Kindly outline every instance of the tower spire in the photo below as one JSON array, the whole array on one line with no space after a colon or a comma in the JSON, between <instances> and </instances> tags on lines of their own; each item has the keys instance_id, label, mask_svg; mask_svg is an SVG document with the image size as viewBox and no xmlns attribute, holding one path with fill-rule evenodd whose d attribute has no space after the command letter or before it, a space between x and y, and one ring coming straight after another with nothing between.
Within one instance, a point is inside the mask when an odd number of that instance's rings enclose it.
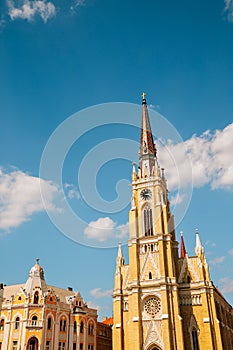
<instances>
[{"instance_id":1,"label":"tower spire","mask_svg":"<svg viewBox=\"0 0 233 350\"><path fill-rule=\"evenodd\" d=\"M148 173L149 171L148 177L152 173L152 169L154 165L154 160L156 156L156 149L154 143L153 137L150 124L148 111L146 99L146 94L144 91L142 94L142 120L141 129L140 146L139 155L140 153L140 158L139 160L141 169L145 168Z\"/></svg>"},{"instance_id":2,"label":"tower spire","mask_svg":"<svg viewBox=\"0 0 233 350\"><path fill-rule=\"evenodd\" d=\"M199 234L198 229L196 229L196 242L195 251L196 255L200 257L204 252L204 249L201 243L200 237Z\"/></svg>"},{"instance_id":3,"label":"tower spire","mask_svg":"<svg viewBox=\"0 0 233 350\"><path fill-rule=\"evenodd\" d=\"M186 254L185 244L184 243L183 232L180 232L181 241L181 245L180 256L182 258L184 258Z\"/></svg>"}]
</instances>

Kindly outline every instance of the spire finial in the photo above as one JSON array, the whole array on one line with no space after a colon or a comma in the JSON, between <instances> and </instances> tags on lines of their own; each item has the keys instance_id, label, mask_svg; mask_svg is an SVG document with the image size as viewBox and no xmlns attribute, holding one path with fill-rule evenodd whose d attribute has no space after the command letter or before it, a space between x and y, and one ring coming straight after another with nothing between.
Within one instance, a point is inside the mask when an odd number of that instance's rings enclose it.
<instances>
[{"instance_id":1,"label":"spire finial","mask_svg":"<svg viewBox=\"0 0 233 350\"><path fill-rule=\"evenodd\" d=\"M142 104L146 104L146 94L144 91L142 94Z\"/></svg>"},{"instance_id":2,"label":"spire finial","mask_svg":"<svg viewBox=\"0 0 233 350\"><path fill-rule=\"evenodd\" d=\"M39 258L36 258L36 264L40 265L39 264Z\"/></svg>"}]
</instances>

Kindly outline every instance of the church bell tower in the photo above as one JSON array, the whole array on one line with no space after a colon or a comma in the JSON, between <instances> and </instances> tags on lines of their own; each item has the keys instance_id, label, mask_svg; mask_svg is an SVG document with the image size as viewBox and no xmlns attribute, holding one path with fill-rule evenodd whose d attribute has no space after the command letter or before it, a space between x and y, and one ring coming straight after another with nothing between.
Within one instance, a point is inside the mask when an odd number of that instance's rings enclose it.
<instances>
[{"instance_id":1,"label":"church bell tower","mask_svg":"<svg viewBox=\"0 0 233 350\"><path fill-rule=\"evenodd\" d=\"M154 142L150 124L145 93L142 93L142 120L138 167L133 163L132 176L132 191L131 208L129 212L129 225L130 235L128 243L129 264L125 265L120 244L116 263L115 282L113 296L114 323L113 332L113 350L161 350L184 349L182 327L178 298L177 272L178 264L178 242L176 241L173 216L170 211L167 184L163 168L159 166L156 147Z\"/></svg>"}]
</instances>

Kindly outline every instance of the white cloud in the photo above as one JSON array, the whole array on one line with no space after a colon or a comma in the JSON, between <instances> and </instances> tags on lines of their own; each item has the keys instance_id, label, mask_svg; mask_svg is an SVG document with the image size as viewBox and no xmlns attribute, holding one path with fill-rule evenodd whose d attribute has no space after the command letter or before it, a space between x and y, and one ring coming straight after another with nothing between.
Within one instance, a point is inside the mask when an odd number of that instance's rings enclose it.
<instances>
[{"instance_id":1,"label":"white cloud","mask_svg":"<svg viewBox=\"0 0 233 350\"><path fill-rule=\"evenodd\" d=\"M95 303L91 301L87 301L87 305L88 307L93 309L97 309L97 310L99 314L102 310L103 311L109 310L109 307L107 306L102 306Z\"/></svg>"},{"instance_id":2,"label":"white cloud","mask_svg":"<svg viewBox=\"0 0 233 350\"><path fill-rule=\"evenodd\" d=\"M209 261L209 264L214 266L215 265L220 264L224 262L225 258L224 256L220 256L222 257L218 257Z\"/></svg>"},{"instance_id":3,"label":"white cloud","mask_svg":"<svg viewBox=\"0 0 233 350\"><path fill-rule=\"evenodd\" d=\"M41 197L40 186L43 186L43 191L46 195L46 208L51 211L55 211L60 210L52 202L59 193L58 187L51 182L40 179L29 175L19 170L15 170L9 173L4 173L2 169L0 169L0 229L7 231L14 227L17 227L24 222L28 221L33 213L44 211L44 206Z\"/></svg>"},{"instance_id":4,"label":"white cloud","mask_svg":"<svg viewBox=\"0 0 233 350\"><path fill-rule=\"evenodd\" d=\"M102 291L101 288L96 288L94 289L89 292L91 296L98 299L98 298L102 298L109 297L111 296L113 291L111 290Z\"/></svg>"},{"instance_id":5,"label":"white cloud","mask_svg":"<svg viewBox=\"0 0 233 350\"><path fill-rule=\"evenodd\" d=\"M233 0L224 0L225 5L224 12L226 12L228 21L231 22L233 22Z\"/></svg>"},{"instance_id":6,"label":"white cloud","mask_svg":"<svg viewBox=\"0 0 233 350\"><path fill-rule=\"evenodd\" d=\"M225 277L221 279L220 279L221 291L224 293L229 293L233 292L233 280L230 279L226 277Z\"/></svg>"},{"instance_id":7,"label":"white cloud","mask_svg":"<svg viewBox=\"0 0 233 350\"><path fill-rule=\"evenodd\" d=\"M106 218L100 218L95 221L89 223L87 227L85 228L84 233L89 239L94 239L99 241L102 242L112 238L121 238L125 237L128 233L128 224L122 225L117 226L116 222L115 222L110 218L108 217L104 217Z\"/></svg>"},{"instance_id":8,"label":"white cloud","mask_svg":"<svg viewBox=\"0 0 233 350\"><path fill-rule=\"evenodd\" d=\"M194 187L200 187L210 183L212 189L222 188L227 189L233 189L233 159L232 155L233 141L233 123L230 124L222 130L216 130L215 132L205 131L201 136L194 135L189 139L182 143L174 144L169 143L165 146L162 146L158 143L160 163L168 170L167 174L169 189L172 190L179 188L179 186L184 187L189 184L193 184ZM190 159L192 172L187 166L187 157ZM167 152L163 149L166 148ZM180 184L180 179L182 180Z\"/></svg>"},{"instance_id":9,"label":"white cloud","mask_svg":"<svg viewBox=\"0 0 233 350\"><path fill-rule=\"evenodd\" d=\"M73 4L70 8L71 13L74 14L76 11L78 7L85 6L86 4L86 0L74 0Z\"/></svg>"},{"instance_id":10,"label":"white cloud","mask_svg":"<svg viewBox=\"0 0 233 350\"><path fill-rule=\"evenodd\" d=\"M65 186L67 197L70 199L80 199L81 197L81 196L77 188L78 187L76 187L72 184L70 184L66 183Z\"/></svg>"},{"instance_id":11,"label":"white cloud","mask_svg":"<svg viewBox=\"0 0 233 350\"><path fill-rule=\"evenodd\" d=\"M55 6L51 1L43 0L22 0L17 2L17 5L15 0L7 0L8 9L8 13L12 21L19 18L24 19L30 21L32 21L37 15L41 17L44 22L45 23L56 14L56 10Z\"/></svg>"},{"instance_id":12,"label":"white cloud","mask_svg":"<svg viewBox=\"0 0 233 350\"><path fill-rule=\"evenodd\" d=\"M227 252L231 255L233 255L233 249L231 249Z\"/></svg>"},{"instance_id":13,"label":"white cloud","mask_svg":"<svg viewBox=\"0 0 233 350\"><path fill-rule=\"evenodd\" d=\"M183 199L184 199L184 195L182 195L178 192L173 196L171 197L170 202L171 205L174 206L178 204L182 203Z\"/></svg>"}]
</instances>

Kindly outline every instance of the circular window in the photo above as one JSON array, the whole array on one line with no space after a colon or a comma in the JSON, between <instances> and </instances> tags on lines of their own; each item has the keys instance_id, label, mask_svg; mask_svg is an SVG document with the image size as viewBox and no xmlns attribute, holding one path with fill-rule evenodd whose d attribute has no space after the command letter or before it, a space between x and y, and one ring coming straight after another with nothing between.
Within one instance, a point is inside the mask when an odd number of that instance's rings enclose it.
<instances>
[{"instance_id":1,"label":"circular window","mask_svg":"<svg viewBox=\"0 0 233 350\"><path fill-rule=\"evenodd\" d=\"M146 301L144 306L146 313L152 317L154 317L160 312L161 308L161 304L160 300L156 297L152 297Z\"/></svg>"}]
</instances>

